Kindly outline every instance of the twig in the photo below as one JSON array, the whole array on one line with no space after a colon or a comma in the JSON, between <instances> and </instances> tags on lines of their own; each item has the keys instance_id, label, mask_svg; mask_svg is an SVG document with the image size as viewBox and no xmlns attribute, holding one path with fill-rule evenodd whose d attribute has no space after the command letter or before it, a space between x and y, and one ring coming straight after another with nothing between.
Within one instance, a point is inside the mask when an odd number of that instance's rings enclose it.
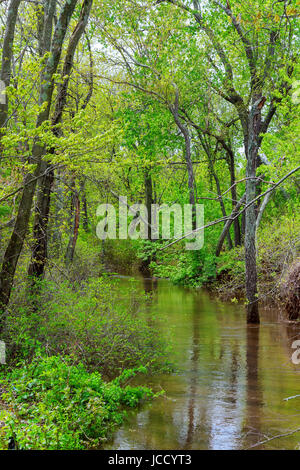
<instances>
[{"instance_id":1,"label":"twig","mask_svg":"<svg viewBox=\"0 0 300 470\"><path fill-rule=\"evenodd\" d=\"M292 399L300 397L299 393L298 395L292 396L285 398L284 397L284 401L288 401Z\"/></svg>"},{"instance_id":2,"label":"twig","mask_svg":"<svg viewBox=\"0 0 300 470\"><path fill-rule=\"evenodd\" d=\"M259 442L245 449L246 450L256 447L257 447L271 441L276 439L279 438L289 436L298 432L300 432L300 428L298 428L294 430L287 433L277 435Z\"/></svg>"}]
</instances>

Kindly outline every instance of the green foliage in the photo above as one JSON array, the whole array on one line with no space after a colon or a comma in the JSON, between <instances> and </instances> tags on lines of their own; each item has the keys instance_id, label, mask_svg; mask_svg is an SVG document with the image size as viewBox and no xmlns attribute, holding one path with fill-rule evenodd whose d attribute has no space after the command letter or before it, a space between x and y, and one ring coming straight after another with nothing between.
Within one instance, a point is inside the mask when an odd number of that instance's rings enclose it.
<instances>
[{"instance_id":1,"label":"green foliage","mask_svg":"<svg viewBox=\"0 0 300 470\"><path fill-rule=\"evenodd\" d=\"M23 448L79 448L96 444L95 436L105 437L108 429L122 421L122 405L136 405L143 395L143 389L131 389L127 393L121 382L132 375L131 368L146 366L149 372L169 370L167 338L160 336L160 318L146 315L147 297L133 286L124 290L118 282L103 274L106 270L131 275L141 264L149 266L156 277L168 277L174 283L197 287L216 281L220 291L236 298L245 285L244 248L229 250L230 240L226 240L218 260L215 254L225 215L229 215L245 191L246 151L249 126L249 107L258 94L267 98L261 111L264 124L272 117L259 149L263 164L258 167L257 193L262 192L299 165L298 55L299 45L298 1L231 0L224 9L218 2L143 2L128 0L94 0L89 20L73 57L65 103L58 124L53 127L54 109L62 101L57 92L65 79L62 74L68 44L80 16L81 4L77 4L66 35L58 68L51 78L42 74L50 53L42 54L38 43L43 8L35 2L21 2L12 45L12 66L10 84L7 88L8 112L0 138L0 262L6 254L18 260L3 338L7 342L10 365L24 359L27 365L10 373L3 383L8 392L6 399L12 408L8 415L5 433L15 433ZM196 202L205 203L205 222L220 221L206 230L204 247L198 252L186 251L184 240L166 248L168 241L114 240L99 241L95 234L97 204L116 204L119 195L126 196L128 205L135 203L189 204L193 190ZM285 269L299 254L299 173L295 173L274 193L265 210L258 233L258 273L261 294L276 288ZM32 151L39 142L43 169L49 163L54 169L49 206L45 207L43 235L33 230L37 204L32 204L31 193L24 198L23 183L36 168L38 160ZM45 275L33 285L28 276L28 265L34 257L34 236L38 242L46 244ZM24 220L23 199L32 205L31 220L12 239L14 247L6 250L12 233L11 222ZM48 89L54 92L49 104L40 95L41 79L49 80ZM7 6L0 1L3 35L9 20ZM65 262L67 246L74 248L73 262ZM38 347L54 356L35 358ZM46 111L48 117L38 126L36 117ZM38 179L39 195L43 194L44 176ZM109 379L122 375L105 385L98 373ZM233 245L237 241L232 226L230 234ZM57 18L64 2L57 2ZM194 14L198 4L203 3L200 14Z\"/></svg>"},{"instance_id":2,"label":"green foliage","mask_svg":"<svg viewBox=\"0 0 300 470\"><path fill-rule=\"evenodd\" d=\"M257 239L257 262L259 295L267 298L273 302L280 294L280 283L284 274L289 268L297 257L300 251L300 241L298 236L300 229L300 217L299 204L290 202L284 202L285 214L280 214L281 209L271 208L271 215L264 225L259 229ZM217 277L219 282L217 288L222 295L229 297L240 296L243 291L245 270L244 251L244 247L238 247L228 252L223 252L219 259L217 265ZM272 291L272 299L269 297Z\"/></svg>"},{"instance_id":3,"label":"green foliage","mask_svg":"<svg viewBox=\"0 0 300 470\"><path fill-rule=\"evenodd\" d=\"M179 264L176 271L172 274L171 279L174 282L179 284L195 286L199 287L215 278L215 257L209 253L201 251L191 251L193 252L182 253L179 259Z\"/></svg>"},{"instance_id":4,"label":"green foliage","mask_svg":"<svg viewBox=\"0 0 300 470\"><path fill-rule=\"evenodd\" d=\"M16 348L24 358L33 352L37 344L46 347L51 353L67 355L71 354L91 368L102 371L105 375L111 377L116 375L125 368L143 365L148 365L151 371L165 369L168 363L166 339L157 334L156 328L159 328L159 318L152 317L155 327L148 324L144 312L146 296L136 291L134 282L129 290L122 289L117 280L106 276L98 279L91 279L80 284L63 282L59 286L53 282L47 281L38 286L39 296L38 302L33 292L34 299L30 300L28 292L22 291L25 298L17 297L12 305L13 311L8 320L7 329L7 337L12 350ZM39 304L39 311L35 310Z\"/></svg>"},{"instance_id":5,"label":"green foliage","mask_svg":"<svg viewBox=\"0 0 300 470\"><path fill-rule=\"evenodd\" d=\"M155 396L149 388L129 386L125 384L138 373L146 373L147 369L143 367L124 371L121 375L111 382L104 382L101 376L98 372L89 373L82 364L74 365L74 358L66 357L37 355L30 364L24 364L5 375L4 370L0 376L0 385L6 392L0 397L6 406L0 413L0 445L2 449L7 448L9 436L14 436L19 448L24 449L46 450L59 449L83 449L87 447L99 447L110 434L116 426L121 424L126 413L126 407L135 407L144 400L149 399Z\"/></svg>"},{"instance_id":6,"label":"green foliage","mask_svg":"<svg viewBox=\"0 0 300 470\"><path fill-rule=\"evenodd\" d=\"M216 277L216 259L214 255L207 250L203 250L187 251L182 244L178 244L168 249L163 249L163 243L159 242L150 242L146 241L140 246L140 250L138 256L143 259L152 258L153 260L150 264L151 270L155 276L163 278L168 278L176 284L199 287L208 282L210 282Z\"/></svg>"},{"instance_id":7,"label":"green foliage","mask_svg":"<svg viewBox=\"0 0 300 470\"><path fill-rule=\"evenodd\" d=\"M10 212L11 211L9 206L7 205L0 205L0 217L2 217L8 215Z\"/></svg>"}]
</instances>

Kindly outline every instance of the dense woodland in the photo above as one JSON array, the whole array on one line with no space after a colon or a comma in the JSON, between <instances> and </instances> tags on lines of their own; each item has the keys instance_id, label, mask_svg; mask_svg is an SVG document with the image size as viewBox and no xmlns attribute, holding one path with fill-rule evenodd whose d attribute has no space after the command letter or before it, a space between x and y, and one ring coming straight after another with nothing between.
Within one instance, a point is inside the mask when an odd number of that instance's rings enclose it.
<instances>
[{"instance_id":1,"label":"dense woodland","mask_svg":"<svg viewBox=\"0 0 300 470\"><path fill-rule=\"evenodd\" d=\"M76 449L98 447L121 422L126 409L156 396L148 387L129 385L128 380L136 375L172 370L173 366L167 340L143 315L145 299L133 289L122 290L111 273L152 276L194 288L207 287L217 295L241 304L247 323L259 324L261 304L277 302L285 319L296 321L300 313L300 248L299 63L299 0L203 1L195 0L1 0L0 5L1 68L0 123L0 339L6 343L6 365L1 365L0 448L7 448L7 443L26 449ZM127 203L195 205L204 204L204 247L200 250L185 250L185 239L99 240L96 235L98 204L109 203L118 208L119 196L127 197Z\"/></svg>"}]
</instances>

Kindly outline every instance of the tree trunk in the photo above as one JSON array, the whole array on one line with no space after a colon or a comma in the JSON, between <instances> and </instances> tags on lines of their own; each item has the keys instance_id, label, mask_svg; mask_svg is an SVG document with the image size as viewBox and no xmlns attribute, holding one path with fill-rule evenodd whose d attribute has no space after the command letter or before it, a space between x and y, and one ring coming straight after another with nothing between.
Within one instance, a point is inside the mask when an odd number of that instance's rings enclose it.
<instances>
[{"instance_id":1,"label":"tree trunk","mask_svg":"<svg viewBox=\"0 0 300 470\"><path fill-rule=\"evenodd\" d=\"M32 157L29 162L36 165L34 177L30 174L25 177L24 186L14 228L5 253L2 268L0 275L0 307L2 311L0 319L0 332L4 325L5 315L4 310L8 304L13 283L17 263L22 250L25 237L28 228L30 217L32 204L37 182L40 176L42 158L44 151L43 147L37 139L33 146L32 153ZM61 55L62 48L65 36L69 23L77 2L77 0L68 0L63 6L54 33L49 57L46 64L45 69L41 77L41 85L39 103L41 106L47 103L38 116L36 126L38 129L49 117L50 109L54 87L53 76L56 72Z\"/></svg>"},{"instance_id":2,"label":"tree trunk","mask_svg":"<svg viewBox=\"0 0 300 470\"><path fill-rule=\"evenodd\" d=\"M263 201L260 206L258 212L256 222L256 232L257 232L265 209L267 205L273 194L273 192L269 192L264 198Z\"/></svg>"},{"instance_id":3,"label":"tree trunk","mask_svg":"<svg viewBox=\"0 0 300 470\"><path fill-rule=\"evenodd\" d=\"M57 124L61 121L63 111L66 103L67 95L67 91L71 73L73 66L74 55L78 44L87 24L90 12L92 6L93 0L85 0L83 2L79 19L73 31L69 41L64 62L63 70L62 71L61 76L64 77L63 83L59 86L58 93L56 99L56 106L53 117L52 122L53 126ZM84 103L84 107L86 107L87 103Z\"/></svg>"},{"instance_id":4,"label":"tree trunk","mask_svg":"<svg viewBox=\"0 0 300 470\"><path fill-rule=\"evenodd\" d=\"M81 181L80 186L81 197L82 205L82 223L83 229L87 232L88 232L89 226L88 209L87 206L87 200L85 188L85 179L84 177Z\"/></svg>"},{"instance_id":5,"label":"tree trunk","mask_svg":"<svg viewBox=\"0 0 300 470\"><path fill-rule=\"evenodd\" d=\"M245 216L245 250L246 284L247 308L247 323L259 323L258 301L257 296L257 278L256 255L256 247L255 243L256 239L256 211L253 203L251 206L247 208ZM256 170L256 164L251 155L248 156L246 174L248 179L246 185L246 205L255 198L256 192L255 178Z\"/></svg>"},{"instance_id":6,"label":"tree trunk","mask_svg":"<svg viewBox=\"0 0 300 470\"><path fill-rule=\"evenodd\" d=\"M243 212L241 216L241 240L244 241L245 233L245 212Z\"/></svg>"},{"instance_id":7,"label":"tree trunk","mask_svg":"<svg viewBox=\"0 0 300 470\"><path fill-rule=\"evenodd\" d=\"M148 240L151 240L152 233L151 228L152 221L151 214L151 209L153 202L153 198L152 181L151 174L150 174L148 169L146 169L145 176L145 196L146 204L148 215L148 221L147 219L148 225Z\"/></svg>"},{"instance_id":8,"label":"tree trunk","mask_svg":"<svg viewBox=\"0 0 300 470\"><path fill-rule=\"evenodd\" d=\"M44 270L47 258L48 236L47 236L50 207L51 190L54 179L54 171L53 167L45 162L42 162L42 168L45 173L40 181L35 213L34 229L33 234L34 240L32 248L31 262L29 266L28 274L33 282L34 277L42 279L44 275Z\"/></svg>"},{"instance_id":9,"label":"tree trunk","mask_svg":"<svg viewBox=\"0 0 300 470\"><path fill-rule=\"evenodd\" d=\"M231 214L226 223L219 239L216 250L216 256L219 256L227 233L231 226L233 222L235 217L239 211L240 207L245 203L246 199L246 194L244 194L242 198L239 200Z\"/></svg>"},{"instance_id":10,"label":"tree trunk","mask_svg":"<svg viewBox=\"0 0 300 470\"><path fill-rule=\"evenodd\" d=\"M28 272L31 277L35 276L41 279L44 275L45 266L47 259L47 236L50 207L50 199L52 185L54 178L54 168L48 163L45 167L46 173L45 177L41 181L41 185L38 200L36 207L34 234L34 241L32 249L32 257ZM75 51L87 23L92 3L92 0L85 0L83 3L79 20L70 38L62 72L62 77L66 77L62 85L59 87L54 114L52 121L53 126L57 125L61 120L63 111L66 104L67 90L69 82L69 78L73 65L73 60ZM53 133L58 136L59 130L54 127ZM44 46L46 48L47 42Z\"/></svg>"},{"instance_id":11,"label":"tree trunk","mask_svg":"<svg viewBox=\"0 0 300 470\"><path fill-rule=\"evenodd\" d=\"M209 167L216 184L217 193L218 195L218 199L220 204L221 210L223 217L227 216L225 207L223 199L219 180L217 175L214 169L213 163L210 158L210 156L207 151L207 154L209 163ZM230 230L228 229L226 233L226 234L228 245L229 250L230 250L234 247L233 246L230 234ZM226 225L226 221L225 220L224 225Z\"/></svg>"},{"instance_id":12,"label":"tree trunk","mask_svg":"<svg viewBox=\"0 0 300 470\"><path fill-rule=\"evenodd\" d=\"M80 201L79 196L77 191L75 190L73 194L73 203L72 205L74 214L74 218L72 232L69 241L66 253L66 262L68 263L72 263L74 258L75 250L78 237L79 230L80 216Z\"/></svg>"},{"instance_id":13,"label":"tree trunk","mask_svg":"<svg viewBox=\"0 0 300 470\"><path fill-rule=\"evenodd\" d=\"M52 245L55 255L59 255L62 245L62 214L64 206L65 200L65 191L60 179L63 175L59 169L56 176L54 179L54 185L53 194L55 194L55 205L54 209L55 217L53 223L53 228L51 232L51 239Z\"/></svg>"},{"instance_id":14,"label":"tree trunk","mask_svg":"<svg viewBox=\"0 0 300 470\"><path fill-rule=\"evenodd\" d=\"M189 197L189 202L193 207L193 229L197 228L196 227L195 206L196 199L195 201L195 185L193 167L191 155L191 140L188 128L181 122L178 111L179 101L179 94L178 89L174 83L175 91L175 99L174 106L168 106L174 118L175 123L181 132L184 138L185 144L185 158L187 166L188 177Z\"/></svg>"},{"instance_id":15,"label":"tree trunk","mask_svg":"<svg viewBox=\"0 0 300 470\"><path fill-rule=\"evenodd\" d=\"M258 297L257 282L256 249L256 209L253 203L246 209L245 244L245 263L246 285L247 307L247 323L259 323ZM247 157L246 178L246 205L250 203L256 196L256 173L258 149L258 137L260 132L261 120L261 110L265 100L261 95L255 94L253 97L251 110L249 114L248 131L248 147L246 153Z\"/></svg>"},{"instance_id":16,"label":"tree trunk","mask_svg":"<svg viewBox=\"0 0 300 470\"><path fill-rule=\"evenodd\" d=\"M2 53L2 63L0 77L1 82L2 82L0 90L1 92L3 87L5 88L9 86L11 77L11 65L13 50L13 44L14 40L15 28L19 8L21 0L11 0L9 4L6 22L6 27L4 37ZM2 100L0 100L0 129L6 126L7 119L8 115L8 100L5 92L5 97L1 96ZM4 133L0 132L0 141ZM0 159L1 161L1 154Z\"/></svg>"},{"instance_id":17,"label":"tree trunk","mask_svg":"<svg viewBox=\"0 0 300 470\"><path fill-rule=\"evenodd\" d=\"M145 199L147 211L147 224L148 222L147 228L148 240L152 241L152 231L151 227L152 221L152 212L151 210L153 202L153 191L151 173L150 175L149 169L146 168L145 173L144 182L145 180ZM146 259L142 260L140 267L140 271L145 275L149 276L151 275L149 267L150 263L152 260L152 256L150 256Z\"/></svg>"},{"instance_id":18,"label":"tree trunk","mask_svg":"<svg viewBox=\"0 0 300 470\"><path fill-rule=\"evenodd\" d=\"M4 316L4 312L2 312L8 304L12 287L15 272L18 261L23 245L28 226L31 211L31 207L36 185L36 178L39 174L40 166L37 166L35 174L29 174L25 177L24 184L24 189L22 194L18 212L13 231L4 255L4 258L0 275L0 333L3 327L5 318Z\"/></svg>"}]
</instances>

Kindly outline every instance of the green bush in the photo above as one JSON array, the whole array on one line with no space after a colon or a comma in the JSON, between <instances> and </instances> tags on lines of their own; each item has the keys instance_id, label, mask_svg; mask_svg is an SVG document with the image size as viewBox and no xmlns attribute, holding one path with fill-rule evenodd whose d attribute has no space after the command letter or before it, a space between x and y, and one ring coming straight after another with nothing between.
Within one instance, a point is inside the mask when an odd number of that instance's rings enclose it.
<instances>
[{"instance_id":1,"label":"green bush","mask_svg":"<svg viewBox=\"0 0 300 470\"><path fill-rule=\"evenodd\" d=\"M27 449L49 450L56 449L80 449L98 447L122 421L126 413L126 407L135 407L143 400L153 398L154 394L149 388L128 386L127 382L138 373L148 372L142 367L136 369L123 371L122 375L111 381L105 383L98 372L89 373L82 364L73 365L73 358L53 356L49 357L40 355L35 357L31 363L15 369L6 375L0 373L0 390L6 390L0 397L5 405L0 413L0 447L6 450L9 438L13 435L18 448Z\"/></svg>"},{"instance_id":2,"label":"green bush","mask_svg":"<svg viewBox=\"0 0 300 470\"><path fill-rule=\"evenodd\" d=\"M198 287L215 278L216 274L216 263L215 256L209 252L199 251L187 251L184 249L173 248L173 251L169 253L164 253L159 262L153 261L150 266L156 276L168 278L175 284Z\"/></svg>"},{"instance_id":3,"label":"green bush","mask_svg":"<svg viewBox=\"0 0 300 470\"><path fill-rule=\"evenodd\" d=\"M34 352L37 345L44 347L52 354L72 355L91 369L97 369L107 377L111 378L119 374L122 369L148 365L151 371L161 370L168 367L167 356L167 343L164 338L157 334L160 319L153 315L150 323L144 312L146 296L136 290L134 283L123 290L117 279L102 277L77 284L63 281L59 286L55 283L47 281L42 282L39 286L39 301L35 297L32 305L27 293L23 290L23 298L15 298L11 306L11 313L8 318L6 336L12 350L16 349L19 357L27 358Z\"/></svg>"}]
</instances>

